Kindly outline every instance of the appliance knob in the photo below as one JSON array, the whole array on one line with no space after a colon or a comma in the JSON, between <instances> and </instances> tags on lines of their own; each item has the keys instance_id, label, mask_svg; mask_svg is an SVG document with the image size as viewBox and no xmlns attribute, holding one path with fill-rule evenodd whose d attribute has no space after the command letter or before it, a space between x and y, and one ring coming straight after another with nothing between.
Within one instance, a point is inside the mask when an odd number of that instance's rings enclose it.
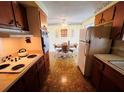
<instances>
[{"instance_id":1,"label":"appliance knob","mask_svg":"<svg viewBox=\"0 0 124 93\"><path fill-rule=\"evenodd\" d=\"M10 60L10 58L7 59Z\"/></svg>"},{"instance_id":2,"label":"appliance knob","mask_svg":"<svg viewBox=\"0 0 124 93\"><path fill-rule=\"evenodd\" d=\"M6 62L6 60L1 60L4 62Z\"/></svg>"},{"instance_id":3,"label":"appliance knob","mask_svg":"<svg viewBox=\"0 0 124 93\"><path fill-rule=\"evenodd\" d=\"M12 55L9 55L9 57L12 57Z\"/></svg>"},{"instance_id":4,"label":"appliance knob","mask_svg":"<svg viewBox=\"0 0 124 93\"><path fill-rule=\"evenodd\" d=\"M20 58L19 56L18 60L22 59Z\"/></svg>"},{"instance_id":5,"label":"appliance knob","mask_svg":"<svg viewBox=\"0 0 124 93\"><path fill-rule=\"evenodd\" d=\"M8 57L9 56L6 56L6 60Z\"/></svg>"},{"instance_id":6,"label":"appliance knob","mask_svg":"<svg viewBox=\"0 0 124 93\"><path fill-rule=\"evenodd\" d=\"M11 59L11 62L13 62L13 59Z\"/></svg>"},{"instance_id":7,"label":"appliance knob","mask_svg":"<svg viewBox=\"0 0 124 93\"><path fill-rule=\"evenodd\" d=\"M17 62L17 58L15 58L15 62Z\"/></svg>"}]
</instances>

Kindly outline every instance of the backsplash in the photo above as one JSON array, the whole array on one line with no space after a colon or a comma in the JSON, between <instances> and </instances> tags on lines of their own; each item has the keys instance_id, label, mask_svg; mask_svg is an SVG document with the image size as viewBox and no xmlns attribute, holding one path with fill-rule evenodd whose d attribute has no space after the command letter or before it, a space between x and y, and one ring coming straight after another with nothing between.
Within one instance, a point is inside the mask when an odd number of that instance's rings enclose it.
<instances>
[{"instance_id":1,"label":"backsplash","mask_svg":"<svg viewBox=\"0 0 124 93\"><path fill-rule=\"evenodd\" d=\"M117 41L114 41L114 44L112 48L112 53L115 54L120 55L118 56L123 56L124 58L124 41L119 40L115 40Z\"/></svg>"},{"instance_id":2,"label":"backsplash","mask_svg":"<svg viewBox=\"0 0 124 93\"><path fill-rule=\"evenodd\" d=\"M14 38L0 38L0 57L10 54L12 54L16 52L16 50L17 52L19 48L20 49L21 45L20 41L21 43L21 38L16 38L12 37Z\"/></svg>"},{"instance_id":3,"label":"backsplash","mask_svg":"<svg viewBox=\"0 0 124 93\"><path fill-rule=\"evenodd\" d=\"M23 37L13 37L9 38L0 38L0 58L7 55L15 53L20 49L22 48L26 48L27 50L34 51L40 51L42 54L42 50L41 39L40 37L31 37L31 43L26 43L25 38Z\"/></svg>"}]
</instances>

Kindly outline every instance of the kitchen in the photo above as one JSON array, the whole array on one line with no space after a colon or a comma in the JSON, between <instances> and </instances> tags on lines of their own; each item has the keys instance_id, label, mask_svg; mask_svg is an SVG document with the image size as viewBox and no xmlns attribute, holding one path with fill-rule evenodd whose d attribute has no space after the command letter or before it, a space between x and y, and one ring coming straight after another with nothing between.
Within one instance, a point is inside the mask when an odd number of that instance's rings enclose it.
<instances>
[{"instance_id":1,"label":"kitchen","mask_svg":"<svg viewBox=\"0 0 124 93\"><path fill-rule=\"evenodd\" d=\"M51 55L49 49L49 44L48 36L50 36L50 32L48 21L49 23L49 13L47 13L46 8L43 3L47 4L48 1L44 2L36 1L29 1L31 2L25 1L1 1L0 4L0 45L0 60L1 58L0 67L0 91L17 92L17 91L26 92L39 91L43 91L41 87L44 87L44 83L46 80L50 81L50 75L52 72L51 66ZM51 85L51 90L48 85L58 78L60 74L53 74L52 80L46 87L45 93L47 91L76 91L95 91L92 89L86 87L93 87L97 91L124 91L124 64L123 66L124 58L124 41L123 43L124 38L123 33L124 35L124 30L123 26L124 18L123 19L124 12L119 10L121 10L124 8L124 2L117 1L113 2L108 2L100 8L99 7L97 11L94 16L96 18L92 21L94 22L94 26L90 25L87 29L83 29L83 25L80 32L79 41L77 60L77 64L73 64L77 71L74 75L75 70L73 73L73 77L68 77L74 79L78 77L77 75L82 79L83 77L85 83L79 86L78 86L79 80L78 83L75 79L75 83L71 82L72 87L65 85L61 85L64 87L57 90L59 86L59 82L55 83L55 84ZM70 73L71 64L71 59L69 64L65 62L63 66L60 66L61 69L58 68L58 72L66 71L62 74L64 75ZM66 83L68 78L64 77L62 79L62 83ZM67 58L63 58L58 61L63 61ZM54 90L52 90L52 85L55 85ZM56 60L54 56L52 56L52 59ZM70 67L66 70L66 66ZM76 86L83 89L78 89ZM59 66L61 62L58 62ZM52 67L55 69L56 71L56 67ZM75 74L78 72L81 74ZM88 83L87 81L88 78Z\"/></svg>"}]
</instances>

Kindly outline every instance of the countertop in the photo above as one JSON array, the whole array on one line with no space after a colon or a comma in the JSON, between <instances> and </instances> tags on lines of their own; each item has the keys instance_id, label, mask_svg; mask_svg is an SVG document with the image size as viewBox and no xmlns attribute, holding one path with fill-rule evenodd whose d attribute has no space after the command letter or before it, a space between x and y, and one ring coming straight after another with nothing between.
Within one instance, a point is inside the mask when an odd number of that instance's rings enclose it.
<instances>
[{"instance_id":1,"label":"countertop","mask_svg":"<svg viewBox=\"0 0 124 93\"><path fill-rule=\"evenodd\" d=\"M114 69L119 72L123 75L124 75L124 70L121 69L110 62L111 61L119 61L117 60L121 61L124 61L124 57L119 56L114 54L95 54L94 56L100 60Z\"/></svg>"},{"instance_id":2,"label":"countertop","mask_svg":"<svg viewBox=\"0 0 124 93\"><path fill-rule=\"evenodd\" d=\"M4 73L0 73L0 91L3 92L8 90L18 79L26 73L26 70L27 72L29 68L42 56L44 55L42 53L38 54L40 53L36 53L35 54L39 55L37 57L32 59L29 65L24 68L24 70L19 73L14 74ZM33 53L33 54L34 54L34 53Z\"/></svg>"}]
</instances>

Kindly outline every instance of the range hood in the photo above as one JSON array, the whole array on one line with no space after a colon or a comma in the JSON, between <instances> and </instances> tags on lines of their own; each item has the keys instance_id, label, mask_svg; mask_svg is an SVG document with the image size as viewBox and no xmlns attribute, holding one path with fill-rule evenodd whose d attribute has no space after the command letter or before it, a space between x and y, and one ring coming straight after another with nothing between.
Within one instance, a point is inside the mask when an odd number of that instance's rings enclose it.
<instances>
[{"instance_id":1,"label":"range hood","mask_svg":"<svg viewBox=\"0 0 124 93\"><path fill-rule=\"evenodd\" d=\"M10 29L4 28L0 28L0 37L32 37L33 35L29 32L31 31L25 31L18 29Z\"/></svg>"}]
</instances>

